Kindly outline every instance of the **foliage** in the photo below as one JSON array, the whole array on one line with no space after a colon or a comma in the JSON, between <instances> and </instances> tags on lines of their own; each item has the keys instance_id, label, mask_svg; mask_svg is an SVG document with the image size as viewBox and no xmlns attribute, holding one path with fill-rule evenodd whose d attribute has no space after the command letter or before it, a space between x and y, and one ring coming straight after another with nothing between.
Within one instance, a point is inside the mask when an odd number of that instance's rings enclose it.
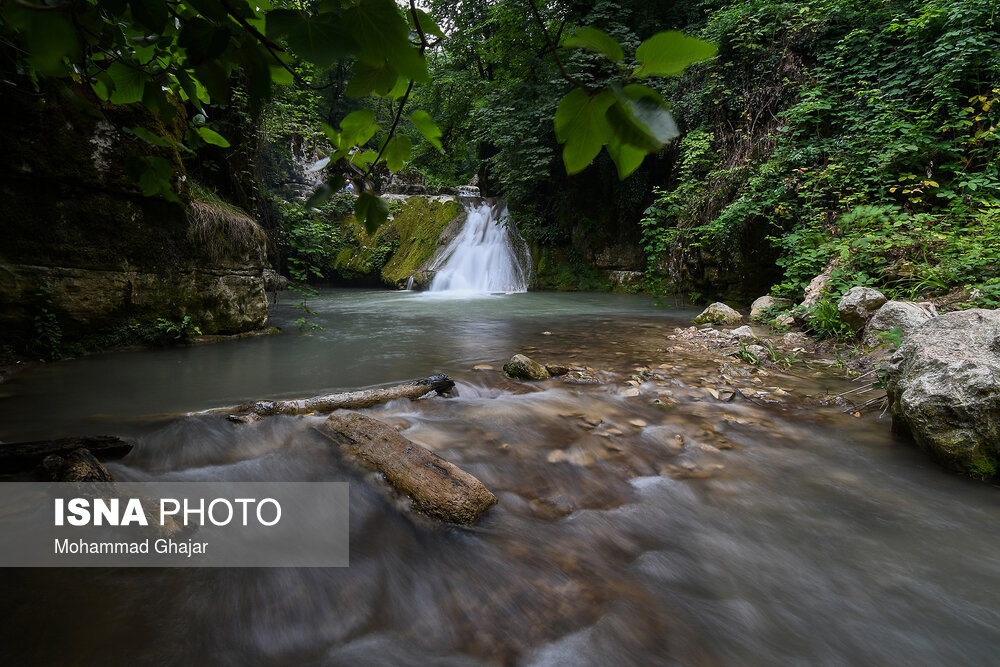
<instances>
[{"instance_id":1,"label":"foliage","mask_svg":"<svg viewBox=\"0 0 1000 667\"><path fill-rule=\"evenodd\" d=\"M33 335L26 347L27 353L50 359L55 359L61 356L63 345L63 333L62 328L54 311L53 296L51 289L42 286L36 293L36 301L35 312L32 319L33 329Z\"/></svg>"},{"instance_id":2,"label":"foliage","mask_svg":"<svg viewBox=\"0 0 1000 667\"><path fill-rule=\"evenodd\" d=\"M836 300L828 297L820 300L806 310L806 328L820 338L836 338L843 337L850 332L849 326L841 320Z\"/></svg>"},{"instance_id":3,"label":"foliage","mask_svg":"<svg viewBox=\"0 0 1000 667\"><path fill-rule=\"evenodd\" d=\"M809 280L832 262L839 262L829 291L832 299L853 284L871 284L902 297L939 296L960 287L974 288L969 303L991 305L998 281L996 214L1000 201L1000 164L996 147L1000 94L1000 40L994 3L987 0L898 0L886 1L809 0L801 3L749 0L717 4L697 35L719 44L719 58L673 81L666 96L683 121L694 121L680 146L677 169L649 211L643 229L650 265L670 273L669 256L702 246L719 256L734 253L747 229L769 229L784 277L772 292L798 299Z\"/></svg>"}]
</instances>

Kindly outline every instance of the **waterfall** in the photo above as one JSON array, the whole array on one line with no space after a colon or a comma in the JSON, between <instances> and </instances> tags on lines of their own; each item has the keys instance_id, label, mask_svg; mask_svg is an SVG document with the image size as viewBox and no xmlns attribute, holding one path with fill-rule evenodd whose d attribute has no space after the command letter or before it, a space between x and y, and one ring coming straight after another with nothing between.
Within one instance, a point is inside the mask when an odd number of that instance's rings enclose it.
<instances>
[{"instance_id":1,"label":"waterfall","mask_svg":"<svg viewBox=\"0 0 1000 667\"><path fill-rule=\"evenodd\" d=\"M514 243L524 243L505 223L509 217L506 206L501 203L492 204L480 199L465 202L467 219L461 231L451 242L430 268L435 274L429 288L429 292L466 292L493 293L526 292L528 282L526 273L519 258L520 253Z\"/></svg>"}]
</instances>

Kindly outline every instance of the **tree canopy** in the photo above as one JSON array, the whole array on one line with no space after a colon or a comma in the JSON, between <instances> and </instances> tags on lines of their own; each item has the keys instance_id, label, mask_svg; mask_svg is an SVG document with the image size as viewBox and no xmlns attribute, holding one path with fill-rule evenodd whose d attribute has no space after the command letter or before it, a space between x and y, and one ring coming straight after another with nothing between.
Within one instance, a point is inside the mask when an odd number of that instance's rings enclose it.
<instances>
[{"instance_id":1,"label":"tree canopy","mask_svg":"<svg viewBox=\"0 0 1000 667\"><path fill-rule=\"evenodd\" d=\"M141 104L164 117L178 113L177 99L183 103L190 127L180 148L205 143L227 148L229 140L212 125L208 105L227 102L236 87L246 96L250 113L256 116L272 96L274 87L296 85L312 90L343 84L346 97L383 99L391 113L385 129L370 108L359 108L321 125L331 147L322 165L330 176L309 201L316 205L352 180L360 192L354 213L371 228L385 220L389 208L374 192L370 179L377 164L397 172L411 158L414 142L404 125L440 152L445 134L427 110L406 110L415 86L430 81L437 59L448 61L482 35L455 20L458 14L482 12L489 15L487 30L516 28L510 39L536 34L531 50L553 62L562 80L551 98L539 103L553 122L567 174L582 171L605 147L623 179L677 131L660 91L648 84L649 77L672 77L691 63L714 55L712 45L671 30L654 34L633 49L595 25L584 25L574 3L551 2L540 8L531 0L520 3L432 3L430 13L411 0L405 10L392 0L322 0L310 2L249 2L245 0L14 0L0 10L6 85L41 92L94 97L99 104ZM150 158L138 176L145 194L172 197L170 170ZM506 57L520 58L517 47L487 56L485 65L478 44L471 52L484 76L503 76L496 68ZM336 66L340 72L336 82L319 84L302 68L324 71ZM140 128L131 129L144 140L161 147L176 141ZM443 30L431 15L435 11L445 19ZM444 78L448 85L456 81L453 68Z\"/></svg>"}]
</instances>

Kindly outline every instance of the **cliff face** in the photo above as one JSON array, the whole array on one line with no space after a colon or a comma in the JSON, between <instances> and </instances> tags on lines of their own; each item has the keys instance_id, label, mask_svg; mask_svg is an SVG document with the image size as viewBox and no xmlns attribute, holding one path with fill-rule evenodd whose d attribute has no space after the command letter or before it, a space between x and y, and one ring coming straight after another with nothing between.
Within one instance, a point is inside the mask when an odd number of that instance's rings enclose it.
<instances>
[{"instance_id":1,"label":"cliff face","mask_svg":"<svg viewBox=\"0 0 1000 667\"><path fill-rule=\"evenodd\" d=\"M149 323L159 318L179 320L186 316L205 333L233 333L262 327L267 322L267 304L262 275L265 262L263 233L244 235L237 244L226 238L226 225L193 220L184 170L176 149L152 146L127 129L139 127L164 136L182 137L178 127L166 127L136 106L108 109L103 117L90 108L14 98L5 101L0 136L7 153L0 166L0 316L0 343L23 343L33 336L33 321L42 304L55 315L63 333L71 338L113 329L127 322ZM162 197L145 197L127 176L126 167L134 170L135 156L159 158L173 169L173 190L184 203L170 203Z\"/></svg>"}]
</instances>

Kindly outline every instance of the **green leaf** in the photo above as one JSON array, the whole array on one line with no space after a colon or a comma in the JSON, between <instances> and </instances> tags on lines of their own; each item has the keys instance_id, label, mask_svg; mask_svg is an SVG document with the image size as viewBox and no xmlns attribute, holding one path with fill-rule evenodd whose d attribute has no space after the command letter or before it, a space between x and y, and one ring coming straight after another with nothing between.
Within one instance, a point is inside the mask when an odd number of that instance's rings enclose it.
<instances>
[{"instance_id":1,"label":"green leaf","mask_svg":"<svg viewBox=\"0 0 1000 667\"><path fill-rule=\"evenodd\" d=\"M346 95L350 97L364 97L370 94L375 94L381 96L386 96L392 91L400 77L397 71L390 66L388 62L384 61L380 66L371 65L363 62L356 62L353 67L353 75L346 88Z\"/></svg>"},{"instance_id":2,"label":"green leaf","mask_svg":"<svg viewBox=\"0 0 1000 667\"><path fill-rule=\"evenodd\" d=\"M601 147L612 137L613 131L605 116L607 109L616 101L614 96L608 89L590 97L582 88L576 88L561 100L557 108L554 120L557 141L564 143L563 160L568 175L580 172L589 165L600 151Z\"/></svg>"},{"instance_id":3,"label":"green leaf","mask_svg":"<svg viewBox=\"0 0 1000 667\"><path fill-rule=\"evenodd\" d=\"M349 113L341 122L340 145L347 147L354 145L362 146L373 137L378 127L375 121L375 115L373 109L362 109Z\"/></svg>"},{"instance_id":4,"label":"green leaf","mask_svg":"<svg viewBox=\"0 0 1000 667\"><path fill-rule=\"evenodd\" d=\"M207 143L225 148L230 147L230 143L222 136L213 130L207 127L200 127L196 130L203 140Z\"/></svg>"},{"instance_id":5,"label":"green leaf","mask_svg":"<svg viewBox=\"0 0 1000 667\"><path fill-rule=\"evenodd\" d=\"M142 127L129 128L136 136L153 145L166 148L171 146L171 142L166 138L154 133L147 129Z\"/></svg>"},{"instance_id":6,"label":"green leaf","mask_svg":"<svg viewBox=\"0 0 1000 667\"><path fill-rule=\"evenodd\" d=\"M30 54L30 61L33 68L41 74L54 75L61 75L65 73L63 59L77 54L79 50L79 41L76 29L64 15L58 12L31 11L25 37L26 45Z\"/></svg>"},{"instance_id":7,"label":"green leaf","mask_svg":"<svg viewBox=\"0 0 1000 667\"><path fill-rule=\"evenodd\" d=\"M305 203L305 208L309 209L320 205L326 201L334 194L343 187L345 182L343 176L335 176L320 185L311 195Z\"/></svg>"},{"instance_id":8,"label":"green leaf","mask_svg":"<svg viewBox=\"0 0 1000 667\"><path fill-rule=\"evenodd\" d=\"M284 67L272 65L270 68L271 81L276 85L287 86L292 86L295 80L291 73Z\"/></svg>"},{"instance_id":9,"label":"green leaf","mask_svg":"<svg viewBox=\"0 0 1000 667\"><path fill-rule=\"evenodd\" d=\"M655 76L672 76L678 74L691 64L710 58L717 53L717 47L705 41L687 36L678 31L666 31L657 34L642 42L636 52L636 59L640 64L633 74L638 77Z\"/></svg>"},{"instance_id":10,"label":"green leaf","mask_svg":"<svg viewBox=\"0 0 1000 667\"><path fill-rule=\"evenodd\" d=\"M665 101L657 91L644 85L632 84L620 89L613 85L612 90L617 99L616 104L609 109L609 120L616 132L624 142L645 148L650 152L657 150L668 140L678 135L678 130L672 116L666 108Z\"/></svg>"},{"instance_id":11,"label":"green leaf","mask_svg":"<svg viewBox=\"0 0 1000 667\"><path fill-rule=\"evenodd\" d=\"M198 89L195 81L185 70L177 69L174 75L184 94L191 103L198 111L203 111L202 103L198 96Z\"/></svg>"},{"instance_id":12,"label":"green leaf","mask_svg":"<svg viewBox=\"0 0 1000 667\"><path fill-rule=\"evenodd\" d=\"M388 168L393 172L397 172L401 170L406 160L409 159L412 146L410 138L404 135L396 135L390 139L386 147L384 154Z\"/></svg>"},{"instance_id":13,"label":"green leaf","mask_svg":"<svg viewBox=\"0 0 1000 667\"><path fill-rule=\"evenodd\" d=\"M386 62L391 68L410 79L421 81L429 80L425 60L418 50L409 43L409 27L403 19L394 0L362 0L344 13L343 23L357 42L359 48L356 52L357 60L379 68Z\"/></svg>"},{"instance_id":14,"label":"green leaf","mask_svg":"<svg viewBox=\"0 0 1000 667\"><path fill-rule=\"evenodd\" d=\"M419 110L411 114L409 118L411 122L425 138L430 143L439 151L443 153L443 148L440 139L442 133L430 115L426 111Z\"/></svg>"},{"instance_id":15,"label":"green leaf","mask_svg":"<svg viewBox=\"0 0 1000 667\"><path fill-rule=\"evenodd\" d=\"M419 20L419 25L424 35L434 35L444 39L445 35L427 12L419 8L415 10ZM415 31L417 27L414 23L412 12L406 11L408 22Z\"/></svg>"},{"instance_id":16,"label":"green leaf","mask_svg":"<svg viewBox=\"0 0 1000 667\"><path fill-rule=\"evenodd\" d=\"M615 40L603 31L592 27L582 27L563 40L562 46L568 48L580 48L596 52L605 55L613 62L620 62L624 57L623 49Z\"/></svg>"},{"instance_id":17,"label":"green leaf","mask_svg":"<svg viewBox=\"0 0 1000 667\"><path fill-rule=\"evenodd\" d=\"M607 150L613 161L615 162L620 180L624 180L629 175L635 171L642 163L648 152L644 149L622 142L617 136L607 143Z\"/></svg>"},{"instance_id":18,"label":"green leaf","mask_svg":"<svg viewBox=\"0 0 1000 667\"><path fill-rule=\"evenodd\" d=\"M214 102L223 102L229 96L229 72L225 65L219 59L215 58L206 61L195 68L195 72L198 78L205 88Z\"/></svg>"},{"instance_id":19,"label":"green leaf","mask_svg":"<svg viewBox=\"0 0 1000 667\"><path fill-rule=\"evenodd\" d=\"M303 16L300 21L289 29L286 42L300 57L320 66L329 65L338 59L349 55L356 47L355 39L345 22L330 12L307 18Z\"/></svg>"},{"instance_id":20,"label":"green leaf","mask_svg":"<svg viewBox=\"0 0 1000 667\"><path fill-rule=\"evenodd\" d=\"M368 234L373 234L378 228L382 224L387 220L389 210L388 204L385 200L366 191L360 194L355 204L355 216L365 227Z\"/></svg>"},{"instance_id":21,"label":"green leaf","mask_svg":"<svg viewBox=\"0 0 1000 667\"><path fill-rule=\"evenodd\" d=\"M111 93L110 101L115 104L125 104L138 102L142 99L145 82L145 75L138 69L127 65L121 62L115 62L108 68L107 73L114 84L114 89Z\"/></svg>"}]
</instances>

